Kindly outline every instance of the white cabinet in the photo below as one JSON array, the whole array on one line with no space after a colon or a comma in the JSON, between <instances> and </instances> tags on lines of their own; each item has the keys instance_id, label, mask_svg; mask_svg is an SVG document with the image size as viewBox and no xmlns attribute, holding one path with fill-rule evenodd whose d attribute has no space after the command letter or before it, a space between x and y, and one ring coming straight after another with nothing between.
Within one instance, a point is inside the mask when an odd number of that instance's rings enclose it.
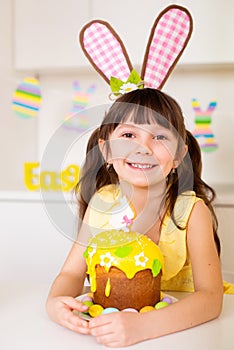
<instances>
[{"instance_id":1,"label":"white cabinet","mask_svg":"<svg viewBox=\"0 0 234 350\"><path fill-rule=\"evenodd\" d=\"M168 5L168 0L158 2L154 0L147 0L146 2L131 0L122 1L108 0L62 0L58 1L54 0L15 0L14 9L14 64L16 69L35 69L33 70L64 68L91 67L83 53L77 40L78 33L85 23L94 18L100 18L110 22L122 38L132 59L133 64L142 62L143 53L145 49L150 30L156 16L162 9Z\"/></svg>"},{"instance_id":2,"label":"white cabinet","mask_svg":"<svg viewBox=\"0 0 234 350\"><path fill-rule=\"evenodd\" d=\"M110 23L122 40L126 48L133 66L140 65L141 68L146 47L152 26L157 16L164 8L168 6L170 2L167 0L156 1L152 0L141 1L129 0L122 1L92 0L92 14L93 18L102 19Z\"/></svg>"},{"instance_id":3,"label":"white cabinet","mask_svg":"<svg viewBox=\"0 0 234 350\"><path fill-rule=\"evenodd\" d=\"M133 64L141 64L149 34L151 28L155 18L165 7L174 3L186 7L190 12L193 18L194 28L192 36L186 50L180 58L179 63L190 64L223 63L227 63L234 62L234 24L233 20L234 0L225 0L222 2L219 0L184 0L171 2L166 0L160 1L150 0L138 2L134 0L117 1L101 0L92 0L92 14L94 18L100 17L108 20L117 31L126 45L129 54L132 59Z\"/></svg>"},{"instance_id":4,"label":"white cabinet","mask_svg":"<svg viewBox=\"0 0 234 350\"><path fill-rule=\"evenodd\" d=\"M69 229L64 235L52 219L41 200L32 197L40 198L40 194L35 192L33 197L29 192L22 195L18 195L14 191L10 195L6 196L0 192L0 229L0 280L13 281L27 281L40 283L41 282L51 283L61 268L72 245L73 241L69 236ZM54 202L52 203L56 211L66 220L63 202Z\"/></svg>"},{"instance_id":5,"label":"white cabinet","mask_svg":"<svg viewBox=\"0 0 234 350\"><path fill-rule=\"evenodd\" d=\"M89 1L77 0L42 0L38 1L34 0L14 0L14 65L16 69L31 69L35 70L40 69L70 68L87 65L87 62L77 42L77 38L78 30L90 19L89 10Z\"/></svg>"},{"instance_id":6,"label":"white cabinet","mask_svg":"<svg viewBox=\"0 0 234 350\"><path fill-rule=\"evenodd\" d=\"M91 67L77 42L77 35L84 24L94 18L104 19L111 24L123 40L134 67L141 66L151 27L157 15L167 6L173 3L167 0L156 1L152 0L141 1L131 0L84 0L39 0L14 0L14 63L16 69L31 69L35 70L45 69ZM189 9L194 20L194 31L189 44L179 62L185 64L234 63L234 24L233 20L234 0L205 0L182 0L174 2Z\"/></svg>"},{"instance_id":7,"label":"white cabinet","mask_svg":"<svg viewBox=\"0 0 234 350\"><path fill-rule=\"evenodd\" d=\"M234 42L233 38L234 34L234 24L233 20L234 2L233 0L226 0L222 1L218 0L182 0L177 2L183 6L187 7L191 13L194 21L194 30L188 47L180 61L182 63L209 64L219 64L234 63Z\"/></svg>"}]
</instances>

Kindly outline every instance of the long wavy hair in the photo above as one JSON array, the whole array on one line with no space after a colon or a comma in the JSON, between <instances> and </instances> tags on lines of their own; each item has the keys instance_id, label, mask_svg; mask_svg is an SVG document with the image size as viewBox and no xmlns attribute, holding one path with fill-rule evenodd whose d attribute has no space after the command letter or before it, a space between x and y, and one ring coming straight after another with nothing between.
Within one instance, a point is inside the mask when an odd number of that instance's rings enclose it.
<instances>
[{"instance_id":1,"label":"long wavy hair","mask_svg":"<svg viewBox=\"0 0 234 350\"><path fill-rule=\"evenodd\" d=\"M195 191L196 195L203 200L209 209L212 217L214 238L219 256L220 254L220 241L217 233L218 223L212 204L215 197L215 193L213 189L201 179L202 167L202 163L200 147L198 143L194 137L185 127L183 114L179 105L173 98L159 90L148 88L138 89L123 95L116 100L105 115L101 125L92 134L88 142L86 152L86 159L81 171L81 177L76 187L76 191L78 195L79 209L79 219L82 221L89 202L94 193L104 186L111 184L119 184L118 176L112 165L107 165L99 148L99 139L108 140L110 135L118 125L130 120L137 124L149 124L155 122L167 128L170 128L177 138L177 156L180 156L181 147L186 144L188 148L186 156L181 158L180 163L175 172L171 172L167 178L167 186L165 198L166 212L170 215L179 229L184 229L174 218L173 211L177 197L184 192L189 190Z\"/></svg>"}]
</instances>

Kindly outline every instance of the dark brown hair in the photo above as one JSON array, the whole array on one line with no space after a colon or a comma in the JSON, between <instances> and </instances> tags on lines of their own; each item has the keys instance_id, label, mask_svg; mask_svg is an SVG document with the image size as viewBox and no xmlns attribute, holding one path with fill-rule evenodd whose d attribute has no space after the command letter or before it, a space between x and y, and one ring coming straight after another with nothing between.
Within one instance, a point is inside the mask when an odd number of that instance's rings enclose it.
<instances>
[{"instance_id":1,"label":"dark brown hair","mask_svg":"<svg viewBox=\"0 0 234 350\"><path fill-rule=\"evenodd\" d=\"M220 254L220 242L217 233L218 222L212 204L215 197L215 191L201 179L202 168L201 151L198 143L194 137L185 127L183 114L180 107L174 99L161 91L150 88L143 89L138 89L123 95L116 100L105 115L101 126L94 131L89 140L86 152L86 159L81 172L81 177L77 185L76 189L79 196L79 218L82 220L90 200L94 193L102 187L109 184L118 184L118 177L112 165L108 168L102 154L99 149L98 143L99 139L108 140L110 135L119 124L129 120L129 116L134 123L141 124L156 122L161 125L172 130L176 136L178 141L177 153L180 154L180 146L186 144L188 147L188 151L185 157L181 161L175 173L170 173L167 178L166 207L166 212L170 214L175 223L178 228L185 229L175 222L173 211L177 197L186 191L195 191L196 195L204 201L210 211L213 223L214 238L217 248L218 253Z\"/></svg>"}]
</instances>

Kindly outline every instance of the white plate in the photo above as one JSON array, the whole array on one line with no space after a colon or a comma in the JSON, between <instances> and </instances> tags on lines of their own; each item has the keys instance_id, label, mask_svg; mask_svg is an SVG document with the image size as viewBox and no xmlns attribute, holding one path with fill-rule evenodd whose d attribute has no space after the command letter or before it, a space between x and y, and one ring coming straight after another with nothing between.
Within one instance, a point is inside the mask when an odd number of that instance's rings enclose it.
<instances>
[{"instance_id":1,"label":"white plate","mask_svg":"<svg viewBox=\"0 0 234 350\"><path fill-rule=\"evenodd\" d=\"M93 318L89 315L75 310L73 312L81 318L88 321ZM162 299L166 297L169 297L172 301L174 303L178 301L178 299L166 293L162 292L161 293ZM89 293L85 294L84 294L77 297L76 299L81 301L83 297L87 296L88 294Z\"/></svg>"}]
</instances>

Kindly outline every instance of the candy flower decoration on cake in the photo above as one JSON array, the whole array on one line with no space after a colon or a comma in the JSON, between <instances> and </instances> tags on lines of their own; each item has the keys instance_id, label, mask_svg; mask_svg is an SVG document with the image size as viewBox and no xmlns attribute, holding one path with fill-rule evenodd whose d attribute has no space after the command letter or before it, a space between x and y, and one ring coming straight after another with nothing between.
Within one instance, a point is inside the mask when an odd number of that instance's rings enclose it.
<instances>
[{"instance_id":1,"label":"candy flower decoration on cake","mask_svg":"<svg viewBox=\"0 0 234 350\"><path fill-rule=\"evenodd\" d=\"M113 265L111 264L116 264L115 258L112 256L110 252L107 252L107 253L100 255L100 266L103 266L107 268L108 269Z\"/></svg>"},{"instance_id":2,"label":"candy flower decoration on cake","mask_svg":"<svg viewBox=\"0 0 234 350\"><path fill-rule=\"evenodd\" d=\"M140 254L134 256L136 266L140 266L145 267L148 260L149 260L148 257L145 256L144 252L143 252L139 253Z\"/></svg>"}]
</instances>

